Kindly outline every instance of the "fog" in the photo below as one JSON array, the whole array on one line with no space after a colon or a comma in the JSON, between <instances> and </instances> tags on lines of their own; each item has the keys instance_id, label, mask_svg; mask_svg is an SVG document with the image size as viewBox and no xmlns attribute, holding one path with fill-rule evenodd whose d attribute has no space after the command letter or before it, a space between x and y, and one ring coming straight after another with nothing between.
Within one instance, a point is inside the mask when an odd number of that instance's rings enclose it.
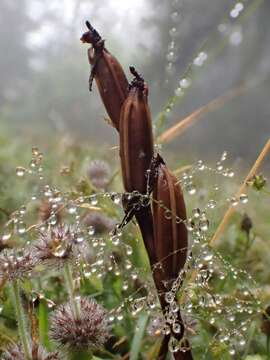
<instances>
[{"instance_id":1,"label":"fog","mask_svg":"<svg viewBox=\"0 0 270 360\"><path fill-rule=\"evenodd\" d=\"M154 121L166 105L169 98L174 95L181 79L185 78L191 83L182 96L167 114L164 129L168 128L200 107L231 90L244 84L245 90L213 111L206 114L183 134L164 146L165 150L172 151L174 157L193 159L204 157L217 158L223 150L229 151L234 158L243 158L250 165L270 135L270 104L269 100L270 80L270 28L269 24L270 2L261 0L248 0L241 2L222 0L173 0L169 1L151 0L109 0L105 1L63 0L0 0L1 45L0 68L0 120L3 128L8 128L10 132L32 140L42 138L45 144L48 136L60 137L69 134L77 140L97 144L103 144L108 147L117 143L116 132L105 122L106 114L95 85L91 94L88 90L88 80L90 69L87 58L87 46L79 41L81 33L86 31L85 20L89 20L106 41L106 47L117 57L128 73L128 65L134 65L147 81L150 88L150 103ZM204 54L205 61L194 60L200 52ZM190 72L186 76L185 72L191 62Z\"/></svg>"}]
</instances>

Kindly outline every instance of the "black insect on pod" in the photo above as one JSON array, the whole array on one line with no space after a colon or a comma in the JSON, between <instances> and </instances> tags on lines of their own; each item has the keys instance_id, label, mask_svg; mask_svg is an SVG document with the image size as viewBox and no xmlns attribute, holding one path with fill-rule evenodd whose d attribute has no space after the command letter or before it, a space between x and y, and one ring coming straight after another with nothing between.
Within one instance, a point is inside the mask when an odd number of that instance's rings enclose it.
<instances>
[{"instance_id":1,"label":"black insect on pod","mask_svg":"<svg viewBox=\"0 0 270 360\"><path fill-rule=\"evenodd\" d=\"M104 41L99 34L87 20L86 25L89 30L82 35L81 40L84 43L88 43L92 45L92 47L88 49L88 58L92 68L89 80L89 88L91 92L93 79L95 79L97 85L103 102L113 126L119 131L119 125L121 108L128 94L128 81L122 67L118 61L105 47Z\"/></svg>"}]
</instances>

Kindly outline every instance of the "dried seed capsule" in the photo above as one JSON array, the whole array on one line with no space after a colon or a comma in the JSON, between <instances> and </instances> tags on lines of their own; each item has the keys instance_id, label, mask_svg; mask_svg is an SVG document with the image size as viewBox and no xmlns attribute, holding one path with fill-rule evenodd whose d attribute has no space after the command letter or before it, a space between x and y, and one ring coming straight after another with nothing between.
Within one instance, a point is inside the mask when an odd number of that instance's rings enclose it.
<instances>
[{"instance_id":1,"label":"dried seed capsule","mask_svg":"<svg viewBox=\"0 0 270 360\"><path fill-rule=\"evenodd\" d=\"M186 211L185 204L181 188L177 181L176 177L169 171L164 162L159 165L159 167L157 179L154 185L153 198L154 237L157 261L160 261L163 269L164 280L168 281L176 278L181 268L183 268L185 264L187 256L188 238L187 230L185 224L179 221L179 219L186 220Z\"/></svg>"},{"instance_id":2,"label":"dried seed capsule","mask_svg":"<svg viewBox=\"0 0 270 360\"><path fill-rule=\"evenodd\" d=\"M135 215L141 231L151 264L155 263L155 253L153 245L153 225L151 209L149 205L145 206L140 206L140 194L147 194L147 171L150 167L153 154L153 141L151 117L147 99L148 89L142 77L131 66L130 71L135 77L130 86L128 96L122 107L120 119L120 152L123 181L126 192L132 192L136 191L139 195L134 197L125 206L127 210L134 208L134 212L130 215Z\"/></svg>"},{"instance_id":3,"label":"dried seed capsule","mask_svg":"<svg viewBox=\"0 0 270 360\"><path fill-rule=\"evenodd\" d=\"M153 155L153 139L151 117L147 99L148 93L148 89L142 77L131 66L130 70L135 77L132 83L131 83L128 96L122 107L120 121L120 153L123 179L125 188L127 192L137 191L142 194L147 193L147 171L150 167L151 162Z\"/></svg>"},{"instance_id":4,"label":"dried seed capsule","mask_svg":"<svg viewBox=\"0 0 270 360\"><path fill-rule=\"evenodd\" d=\"M93 28L89 22L86 22L89 31L83 34L81 38L81 42L92 44L93 47L88 50L88 55L89 61L92 67L91 74L89 80L89 88L91 92L93 79L95 78L102 100L112 123L115 128L119 131L119 125L121 108L128 94L128 81L122 68L122 67L115 57L104 47L104 42L97 31Z\"/></svg>"}]
</instances>

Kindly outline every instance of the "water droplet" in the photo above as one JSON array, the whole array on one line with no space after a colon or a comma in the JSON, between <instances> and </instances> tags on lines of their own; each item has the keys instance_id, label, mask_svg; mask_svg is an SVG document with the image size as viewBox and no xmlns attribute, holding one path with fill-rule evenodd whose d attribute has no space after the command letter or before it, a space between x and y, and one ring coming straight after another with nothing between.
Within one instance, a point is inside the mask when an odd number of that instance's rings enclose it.
<instances>
[{"instance_id":1,"label":"water droplet","mask_svg":"<svg viewBox=\"0 0 270 360\"><path fill-rule=\"evenodd\" d=\"M236 352L234 348L230 348L232 349L229 349L229 354L231 355L235 355Z\"/></svg>"},{"instance_id":2,"label":"water droplet","mask_svg":"<svg viewBox=\"0 0 270 360\"><path fill-rule=\"evenodd\" d=\"M26 169L20 166L19 165L16 169L16 175L19 177L23 177L25 175L26 171Z\"/></svg>"},{"instance_id":3,"label":"water droplet","mask_svg":"<svg viewBox=\"0 0 270 360\"><path fill-rule=\"evenodd\" d=\"M111 199L114 203L118 205L119 203L120 205L121 199L121 194L119 194L115 192L114 192L112 193L111 194Z\"/></svg>"},{"instance_id":4,"label":"water droplet","mask_svg":"<svg viewBox=\"0 0 270 360\"><path fill-rule=\"evenodd\" d=\"M170 352L174 353L179 351L180 350L180 346L179 341L174 337L172 335L169 341L168 347Z\"/></svg>"},{"instance_id":5,"label":"water droplet","mask_svg":"<svg viewBox=\"0 0 270 360\"><path fill-rule=\"evenodd\" d=\"M26 231L26 225L23 221L19 221L18 225L17 226L17 232L20 234L24 234Z\"/></svg>"},{"instance_id":6,"label":"water droplet","mask_svg":"<svg viewBox=\"0 0 270 360\"><path fill-rule=\"evenodd\" d=\"M178 23L180 21L181 17L181 13L177 12L179 11L175 11L171 14L171 18L174 23Z\"/></svg>"},{"instance_id":7,"label":"water droplet","mask_svg":"<svg viewBox=\"0 0 270 360\"><path fill-rule=\"evenodd\" d=\"M115 246L119 245L120 241L120 239L118 235L115 235L111 237L111 240L114 246L115 244Z\"/></svg>"},{"instance_id":8,"label":"water droplet","mask_svg":"<svg viewBox=\"0 0 270 360\"><path fill-rule=\"evenodd\" d=\"M174 27L170 29L169 33L172 38L176 38L179 34L179 33L175 27Z\"/></svg>"},{"instance_id":9,"label":"water droplet","mask_svg":"<svg viewBox=\"0 0 270 360\"><path fill-rule=\"evenodd\" d=\"M217 204L216 201L211 199L212 200L209 200L207 207L211 209L214 209L215 208Z\"/></svg>"},{"instance_id":10,"label":"water droplet","mask_svg":"<svg viewBox=\"0 0 270 360\"><path fill-rule=\"evenodd\" d=\"M205 232L208 231L209 226L209 222L206 218L205 220L201 220L199 223L199 227L201 231Z\"/></svg>"},{"instance_id":11,"label":"water droplet","mask_svg":"<svg viewBox=\"0 0 270 360\"><path fill-rule=\"evenodd\" d=\"M166 292L165 295L165 301L168 303L172 303L174 300L175 296L173 292Z\"/></svg>"},{"instance_id":12,"label":"water droplet","mask_svg":"<svg viewBox=\"0 0 270 360\"><path fill-rule=\"evenodd\" d=\"M57 216L54 214L52 214L49 219L49 223L54 226L55 225L57 224Z\"/></svg>"},{"instance_id":13,"label":"water droplet","mask_svg":"<svg viewBox=\"0 0 270 360\"><path fill-rule=\"evenodd\" d=\"M195 208L192 210L192 214L194 218L199 218L201 214L201 212L199 208Z\"/></svg>"},{"instance_id":14,"label":"water droplet","mask_svg":"<svg viewBox=\"0 0 270 360\"><path fill-rule=\"evenodd\" d=\"M205 166L202 160L200 160L197 162L197 166L200 171L203 171L205 168Z\"/></svg>"},{"instance_id":15,"label":"water droplet","mask_svg":"<svg viewBox=\"0 0 270 360\"><path fill-rule=\"evenodd\" d=\"M183 95L184 93L183 89L180 87L178 87L177 89L176 87L175 94L178 98L179 97Z\"/></svg>"},{"instance_id":16,"label":"water droplet","mask_svg":"<svg viewBox=\"0 0 270 360\"><path fill-rule=\"evenodd\" d=\"M241 346L245 346L246 342L246 340L244 339L240 339L239 344Z\"/></svg>"},{"instance_id":17,"label":"water droplet","mask_svg":"<svg viewBox=\"0 0 270 360\"><path fill-rule=\"evenodd\" d=\"M75 214L77 212L77 208L75 204L71 203L70 203L67 208L68 209L68 213L71 214Z\"/></svg>"},{"instance_id":18,"label":"water droplet","mask_svg":"<svg viewBox=\"0 0 270 360\"><path fill-rule=\"evenodd\" d=\"M133 251L132 247L128 245L126 245L126 251L127 255L132 255Z\"/></svg>"},{"instance_id":19,"label":"water droplet","mask_svg":"<svg viewBox=\"0 0 270 360\"><path fill-rule=\"evenodd\" d=\"M223 169L223 164L222 166L221 162L218 162L216 165L217 172L218 171L222 171Z\"/></svg>"},{"instance_id":20,"label":"water droplet","mask_svg":"<svg viewBox=\"0 0 270 360\"><path fill-rule=\"evenodd\" d=\"M89 226L88 229L88 233L91 237L92 236L95 234L95 230L94 226Z\"/></svg>"},{"instance_id":21,"label":"water droplet","mask_svg":"<svg viewBox=\"0 0 270 360\"><path fill-rule=\"evenodd\" d=\"M74 236L74 240L77 244L81 244L84 240L85 239L84 236L83 232L79 231L77 232L76 232Z\"/></svg>"},{"instance_id":22,"label":"water droplet","mask_svg":"<svg viewBox=\"0 0 270 360\"><path fill-rule=\"evenodd\" d=\"M237 206L238 204L238 200L234 197L233 196L230 200L232 206Z\"/></svg>"},{"instance_id":23,"label":"water droplet","mask_svg":"<svg viewBox=\"0 0 270 360\"><path fill-rule=\"evenodd\" d=\"M173 322L173 331L175 334L179 334L181 331L181 324L179 322L175 322L174 324Z\"/></svg>"},{"instance_id":24,"label":"water droplet","mask_svg":"<svg viewBox=\"0 0 270 360\"><path fill-rule=\"evenodd\" d=\"M3 234L1 239L2 239L3 242L8 241L11 237L12 234L9 232L7 232Z\"/></svg>"},{"instance_id":25,"label":"water droplet","mask_svg":"<svg viewBox=\"0 0 270 360\"><path fill-rule=\"evenodd\" d=\"M91 205L95 206L96 204L97 206L98 200L96 195L93 195L90 197L90 201Z\"/></svg>"},{"instance_id":26,"label":"water droplet","mask_svg":"<svg viewBox=\"0 0 270 360\"><path fill-rule=\"evenodd\" d=\"M186 188L188 192L190 195L194 195L196 192L196 187L191 183L189 184L188 184Z\"/></svg>"},{"instance_id":27,"label":"water droplet","mask_svg":"<svg viewBox=\"0 0 270 360\"><path fill-rule=\"evenodd\" d=\"M179 83L181 85L179 86L185 89L188 88L191 84L191 79L187 78L182 78L184 79L181 79Z\"/></svg>"},{"instance_id":28,"label":"water droplet","mask_svg":"<svg viewBox=\"0 0 270 360\"><path fill-rule=\"evenodd\" d=\"M170 51L167 55L167 59L168 61L173 63L176 62L177 58L177 56L175 52L174 51Z\"/></svg>"},{"instance_id":29,"label":"water droplet","mask_svg":"<svg viewBox=\"0 0 270 360\"><path fill-rule=\"evenodd\" d=\"M242 204L246 204L248 201L248 196L245 194L241 194L239 198L239 199Z\"/></svg>"}]
</instances>

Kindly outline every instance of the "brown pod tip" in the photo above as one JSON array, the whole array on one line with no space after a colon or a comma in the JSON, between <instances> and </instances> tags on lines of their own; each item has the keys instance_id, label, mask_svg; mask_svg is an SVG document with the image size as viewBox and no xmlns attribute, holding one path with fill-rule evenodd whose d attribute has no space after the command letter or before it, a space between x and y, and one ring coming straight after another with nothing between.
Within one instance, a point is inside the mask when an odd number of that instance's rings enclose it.
<instances>
[{"instance_id":1,"label":"brown pod tip","mask_svg":"<svg viewBox=\"0 0 270 360\"><path fill-rule=\"evenodd\" d=\"M83 43L88 43L93 45L94 48L102 39L100 35L97 31L91 24L89 21L86 21L86 25L89 30L90 31L84 32L80 39Z\"/></svg>"},{"instance_id":2,"label":"brown pod tip","mask_svg":"<svg viewBox=\"0 0 270 360\"><path fill-rule=\"evenodd\" d=\"M134 66L130 66L129 68L131 73L134 77L134 78L130 84L129 86L129 90L136 88L142 91L145 96L149 95L148 94L148 87L144 79L136 70Z\"/></svg>"}]
</instances>

